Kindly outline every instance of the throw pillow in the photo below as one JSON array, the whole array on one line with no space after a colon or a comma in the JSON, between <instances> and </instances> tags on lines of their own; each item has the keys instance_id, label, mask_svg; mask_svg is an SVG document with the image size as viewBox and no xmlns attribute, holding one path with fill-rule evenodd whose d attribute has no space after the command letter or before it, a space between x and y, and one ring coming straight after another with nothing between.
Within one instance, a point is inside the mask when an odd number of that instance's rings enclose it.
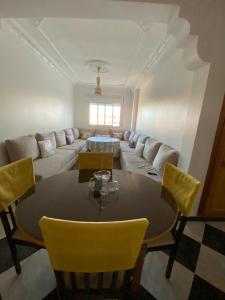
<instances>
[{"instance_id":1,"label":"throw pillow","mask_svg":"<svg viewBox=\"0 0 225 300\"><path fill-rule=\"evenodd\" d=\"M37 133L36 135L37 141L39 141L50 140L54 148L56 148L56 140L54 132L50 132L46 133Z\"/></svg>"},{"instance_id":2,"label":"throw pillow","mask_svg":"<svg viewBox=\"0 0 225 300\"><path fill-rule=\"evenodd\" d=\"M160 146L161 146L161 143L154 139L150 139L150 138L146 141L143 153L143 157L149 162L152 163L158 151Z\"/></svg>"},{"instance_id":3,"label":"throw pillow","mask_svg":"<svg viewBox=\"0 0 225 300\"><path fill-rule=\"evenodd\" d=\"M6 140L6 146L9 156L10 161L14 161L27 157L32 157L32 159L34 159L38 158L40 154L37 142L34 135L26 135L28 136L24 136L14 139Z\"/></svg>"},{"instance_id":4,"label":"throw pillow","mask_svg":"<svg viewBox=\"0 0 225 300\"><path fill-rule=\"evenodd\" d=\"M178 159L178 152L173 149L167 145L161 145L155 158L153 162L153 167L159 172L161 176L163 175L164 167L166 162L173 163L171 164L177 165Z\"/></svg>"},{"instance_id":5,"label":"throw pillow","mask_svg":"<svg viewBox=\"0 0 225 300\"><path fill-rule=\"evenodd\" d=\"M50 140L45 140L43 141L39 141L38 143L40 150L42 159L43 158L51 156L55 154L55 150Z\"/></svg>"},{"instance_id":6,"label":"throw pillow","mask_svg":"<svg viewBox=\"0 0 225 300\"><path fill-rule=\"evenodd\" d=\"M67 144L66 139L65 133L62 129L62 131L55 132L56 143L57 147L59 147L63 146Z\"/></svg>"},{"instance_id":7,"label":"throw pillow","mask_svg":"<svg viewBox=\"0 0 225 300\"><path fill-rule=\"evenodd\" d=\"M130 131L124 131L123 138L125 141L129 141L130 133Z\"/></svg>"},{"instance_id":8,"label":"throw pillow","mask_svg":"<svg viewBox=\"0 0 225 300\"><path fill-rule=\"evenodd\" d=\"M69 134L67 135L66 136L66 141L68 145L73 144L75 140L74 137L74 135L73 134Z\"/></svg>"},{"instance_id":9,"label":"throw pillow","mask_svg":"<svg viewBox=\"0 0 225 300\"><path fill-rule=\"evenodd\" d=\"M143 155L144 146L146 146L142 143L137 143L137 144L134 151L135 153L138 157L142 157Z\"/></svg>"}]
</instances>

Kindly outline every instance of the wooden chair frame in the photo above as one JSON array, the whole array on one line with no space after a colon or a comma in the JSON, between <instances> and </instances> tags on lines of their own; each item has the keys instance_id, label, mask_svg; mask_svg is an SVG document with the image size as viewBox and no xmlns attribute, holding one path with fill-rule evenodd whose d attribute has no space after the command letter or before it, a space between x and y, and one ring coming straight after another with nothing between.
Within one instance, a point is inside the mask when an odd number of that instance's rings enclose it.
<instances>
[{"instance_id":1,"label":"wooden chair frame","mask_svg":"<svg viewBox=\"0 0 225 300\"><path fill-rule=\"evenodd\" d=\"M119 272L117 271L112 272L112 277L111 282L109 288L103 288L104 273L102 272L97 273L98 275L98 283L96 289L91 288L90 283L90 273L83 273L84 289L77 288L76 272L70 272L69 274L71 289L67 288L65 283L64 276L64 272L60 271L54 270L57 286L57 294L59 300L68 299L76 299L76 296L84 296L88 297L93 296L91 299L95 299L95 295L97 297L102 296L103 300L105 296L112 298L116 297L116 299L126 299L128 300L137 299L140 284L140 280L143 266L144 260L146 253L146 245L143 245L141 249L134 269L129 270L125 270L122 285L120 289L116 289L117 285L118 278Z\"/></svg>"},{"instance_id":2,"label":"wooden chair frame","mask_svg":"<svg viewBox=\"0 0 225 300\"><path fill-rule=\"evenodd\" d=\"M171 231L172 237L173 235L174 242L173 244L169 244L161 245L157 246L147 247L147 252L151 252L156 251L166 250L170 249L170 253L168 262L165 275L166 275L166 278L170 278L173 266L175 260L178 247L185 227L187 222L189 219L190 218L182 215L181 216L181 212L179 212L175 223Z\"/></svg>"},{"instance_id":3,"label":"wooden chair frame","mask_svg":"<svg viewBox=\"0 0 225 300\"><path fill-rule=\"evenodd\" d=\"M27 241L18 239L13 237L13 235L18 228L15 219L13 211L11 204L7 209L1 212L0 213L0 217L2 221L3 227L5 231L6 237L10 250L15 269L17 274L21 274L21 266L18 257L16 245L21 245L41 248L41 247L34 243Z\"/></svg>"}]
</instances>

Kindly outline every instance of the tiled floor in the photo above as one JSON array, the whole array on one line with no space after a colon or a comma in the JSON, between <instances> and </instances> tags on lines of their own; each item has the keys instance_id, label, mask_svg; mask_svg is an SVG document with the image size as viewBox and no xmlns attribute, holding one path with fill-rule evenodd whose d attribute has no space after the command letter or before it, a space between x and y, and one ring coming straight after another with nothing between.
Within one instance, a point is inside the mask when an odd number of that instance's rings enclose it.
<instances>
[{"instance_id":1,"label":"tiled floor","mask_svg":"<svg viewBox=\"0 0 225 300\"><path fill-rule=\"evenodd\" d=\"M167 300L178 299L183 300L187 299L194 300L225 300L225 222L218 223L214 222L212 223L192 222L187 224L173 269L171 277L168 281L165 277L165 272L168 256L166 252L157 252L149 253L146 257L141 282L143 287L139 299L142 300L152 299ZM19 249L22 259L22 274L17 276L12 265L10 257L7 253L8 252L7 245L1 226L0 227L0 266L0 291L4 300L25 300L56 299L55 288L55 281L53 273L51 270L47 254L45 250L37 250L27 251L23 248Z\"/></svg>"}]
</instances>

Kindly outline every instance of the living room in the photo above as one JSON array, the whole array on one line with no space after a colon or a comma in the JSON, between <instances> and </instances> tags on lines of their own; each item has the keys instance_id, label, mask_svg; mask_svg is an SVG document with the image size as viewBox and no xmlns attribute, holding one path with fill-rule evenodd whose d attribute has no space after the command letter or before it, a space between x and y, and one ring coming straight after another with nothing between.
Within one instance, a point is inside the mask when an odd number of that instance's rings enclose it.
<instances>
[{"instance_id":1,"label":"living room","mask_svg":"<svg viewBox=\"0 0 225 300\"><path fill-rule=\"evenodd\" d=\"M57 1L57 5L51 1L42 6L36 1L24 1L19 5L13 1L1 1L0 50L0 63L2 72L0 74L0 166L5 166L11 161L5 141L16 139L23 136L42 134L70 129L79 129L78 139L81 146L89 136L82 137L94 130L95 135L117 137L122 133L121 150L127 147L129 137L125 141L124 132L132 132L156 140L161 144L169 146L171 152L179 154L178 167L199 180L202 186L191 212L192 217L198 215L206 179L224 97L225 67L223 61L225 48L224 33L225 7L222 0L208 3L196 1L188 4L183 1L106 1L101 0L89 1ZM171 299L194 299L194 283L199 287L196 276L208 283L213 291L224 296L225 290L222 257L223 251L219 250L219 255L215 257L218 267L207 276L199 267L199 273L195 274L195 268L187 271L187 285L179 291L181 283L178 279L184 267L176 266L179 270L173 273L175 288L163 277L164 273L160 270L156 277L151 272L151 281L146 266L153 264L152 259L148 258L143 270L142 286L156 299L163 299L167 296ZM32 298L31 290L16 298L11 286L15 272L12 264L9 268L1 267L0 281L6 287L0 287L3 299L42 299L54 289L54 282L51 278L48 288ZM205 230L219 230L218 235L224 231L224 223L205 223L196 221L187 226L189 237L198 236L196 241L202 243ZM121 169L143 174L155 181L156 176L147 174L150 169L143 169L145 162L142 153L134 168L122 165L130 156L122 155ZM70 152L75 161L66 169L50 170L51 166L44 170L48 175L41 177L36 168L36 180L40 182L62 171L76 168L81 147L77 154ZM94 112L104 109L103 122L99 113ZM57 145L56 153L63 151L68 154L71 150L60 150ZM154 285L159 279L163 282L159 288ZM164 253L160 261L166 265ZM44 158L40 158L40 153L38 158L44 166ZM54 167L60 160L50 164ZM96 91L96 87L101 90L100 95ZM34 171L37 164L34 159ZM160 174L160 183L164 174ZM106 114L108 108L109 122ZM7 287L12 291L6 292ZM28 268L32 269L32 263Z\"/></svg>"}]
</instances>

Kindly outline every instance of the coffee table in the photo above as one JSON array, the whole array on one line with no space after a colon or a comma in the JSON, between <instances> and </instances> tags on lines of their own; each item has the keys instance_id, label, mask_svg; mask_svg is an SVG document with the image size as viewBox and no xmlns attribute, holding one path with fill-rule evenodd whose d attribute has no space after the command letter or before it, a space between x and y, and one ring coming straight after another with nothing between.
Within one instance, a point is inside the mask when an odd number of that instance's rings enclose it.
<instances>
[{"instance_id":1,"label":"coffee table","mask_svg":"<svg viewBox=\"0 0 225 300\"><path fill-rule=\"evenodd\" d=\"M115 157L119 157L120 147L120 141L118 138L98 136L94 137L91 137L87 139L87 147L89 151L94 152L113 152L113 156Z\"/></svg>"}]
</instances>

